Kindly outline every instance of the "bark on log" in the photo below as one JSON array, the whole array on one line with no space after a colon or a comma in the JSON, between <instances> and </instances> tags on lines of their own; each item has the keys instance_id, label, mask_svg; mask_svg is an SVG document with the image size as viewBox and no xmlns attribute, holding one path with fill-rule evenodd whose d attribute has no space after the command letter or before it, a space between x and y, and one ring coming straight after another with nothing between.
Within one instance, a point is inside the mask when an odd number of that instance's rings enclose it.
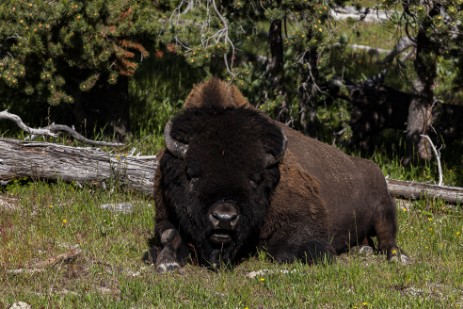
<instances>
[{"instance_id":1,"label":"bark on log","mask_svg":"<svg viewBox=\"0 0 463 309\"><path fill-rule=\"evenodd\" d=\"M155 156L138 157L134 156L124 156L108 153L97 148L81 147L73 147L43 142L27 142L11 139L0 139L0 181L4 183L11 179L26 177L34 179L47 179L109 184L115 182L129 188L149 195L153 194L153 181L157 161Z\"/></svg>"},{"instance_id":2,"label":"bark on log","mask_svg":"<svg viewBox=\"0 0 463 309\"><path fill-rule=\"evenodd\" d=\"M73 147L50 143L40 142L27 142L10 139L0 139L0 182L4 183L11 179L25 177L36 179L46 179L83 182L90 183L115 183L150 196L153 194L153 183L157 162L156 156L122 156L106 152L96 148L80 147ZM389 190L393 196L414 199L426 197L440 198L450 203L463 204L463 188L442 186L388 179L387 181Z\"/></svg>"},{"instance_id":3,"label":"bark on log","mask_svg":"<svg viewBox=\"0 0 463 309\"><path fill-rule=\"evenodd\" d=\"M459 187L441 186L422 183L413 182L409 181L403 181L391 179L387 179L388 188L390 192L393 196L399 197L403 197L411 199L416 199L428 197L437 198L441 199L453 204L458 204L463 205L463 188Z\"/></svg>"}]
</instances>

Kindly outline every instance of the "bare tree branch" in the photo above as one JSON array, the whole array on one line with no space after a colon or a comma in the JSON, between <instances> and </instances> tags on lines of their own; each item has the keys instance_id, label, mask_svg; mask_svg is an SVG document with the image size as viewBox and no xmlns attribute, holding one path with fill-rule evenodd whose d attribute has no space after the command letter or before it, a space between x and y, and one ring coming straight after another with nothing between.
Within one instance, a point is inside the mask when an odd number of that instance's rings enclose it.
<instances>
[{"instance_id":1,"label":"bare tree branch","mask_svg":"<svg viewBox=\"0 0 463 309\"><path fill-rule=\"evenodd\" d=\"M26 132L30 134L44 136L56 137L59 135L54 133L49 129L48 128L36 129L32 128L26 125L19 116L10 113L6 110L1 112L0 113L0 119L5 119L10 120L16 123L19 128Z\"/></svg>"},{"instance_id":2,"label":"bare tree branch","mask_svg":"<svg viewBox=\"0 0 463 309\"><path fill-rule=\"evenodd\" d=\"M221 14L216 5L215 0L211 0L212 5L216 14L219 18L223 24L223 28L217 33L220 33L219 38L223 36L224 38L224 43L230 45L232 50L231 58L231 62L229 66L227 56L228 55L224 54L224 58L225 64L227 68L227 70L232 76L236 75L231 71L231 68L233 68L235 55L235 47L232 41L229 36L229 27L228 22L225 17Z\"/></svg>"},{"instance_id":3,"label":"bare tree branch","mask_svg":"<svg viewBox=\"0 0 463 309\"><path fill-rule=\"evenodd\" d=\"M384 64L385 64L390 62L405 51L411 48L412 48L412 54L416 47L416 43L413 41L407 36L406 37L402 37L399 41L394 47L392 51L390 51L388 55L379 63ZM406 55L407 59L410 55L410 53Z\"/></svg>"},{"instance_id":4,"label":"bare tree branch","mask_svg":"<svg viewBox=\"0 0 463 309\"><path fill-rule=\"evenodd\" d=\"M125 145L124 143L109 142L101 141L97 141L89 139L83 136L70 127L65 125L56 124L52 124L44 128L48 129L53 132L62 131L69 133L74 139L85 143L94 146L102 146L117 147L121 147Z\"/></svg>"},{"instance_id":5,"label":"bare tree branch","mask_svg":"<svg viewBox=\"0 0 463 309\"><path fill-rule=\"evenodd\" d=\"M63 131L69 133L74 139L85 143L94 146L99 146L120 147L125 145L122 143L99 141L91 140L83 136L68 126L64 125L56 124L52 124L44 128L32 128L26 125L18 115L12 114L6 110L1 112L0 113L0 120L3 119L10 120L16 123L19 126L17 127L32 135L25 139L30 140L34 140L36 136L46 136L56 138L60 134L55 132Z\"/></svg>"},{"instance_id":6,"label":"bare tree branch","mask_svg":"<svg viewBox=\"0 0 463 309\"><path fill-rule=\"evenodd\" d=\"M428 135L421 134L420 136L427 139L436 157L437 164L438 166L438 171L439 177L438 186L442 186L443 182L443 175L441 162L440 157L440 155L438 151L433 143L431 139Z\"/></svg>"},{"instance_id":7,"label":"bare tree branch","mask_svg":"<svg viewBox=\"0 0 463 309\"><path fill-rule=\"evenodd\" d=\"M231 50L231 56L228 51L223 54L224 63L229 74L235 76L236 74L232 72L236 55L236 48L230 37L229 26L229 22L223 15L218 8L215 0L199 1L189 0L191 1L182 0L171 15L169 19L172 26L177 27L182 24L181 16L190 11L194 8L199 10L204 10L206 15L205 21L201 23L200 27L201 37L201 47L206 49L213 43L217 44L222 42L225 46L229 46ZM192 52L193 50L188 44L183 42L181 38L176 34L173 35L177 45L181 46L186 52ZM212 19L213 16L217 16L223 26L219 30L213 29L216 33L211 34L211 29L213 24ZM186 4L186 9L182 9Z\"/></svg>"}]
</instances>

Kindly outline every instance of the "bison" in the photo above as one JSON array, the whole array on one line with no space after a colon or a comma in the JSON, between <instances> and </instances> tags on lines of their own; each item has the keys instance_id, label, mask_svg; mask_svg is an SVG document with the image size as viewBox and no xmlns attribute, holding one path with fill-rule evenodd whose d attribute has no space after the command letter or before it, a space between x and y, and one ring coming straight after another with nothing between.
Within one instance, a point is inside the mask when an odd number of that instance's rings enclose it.
<instances>
[{"instance_id":1,"label":"bison","mask_svg":"<svg viewBox=\"0 0 463 309\"><path fill-rule=\"evenodd\" d=\"M407 261L407 256L400 251L396 243L396 207L388 192L385 180L379 168L371 161L349 156L334 147L305 136L281 123L276 122L252 107L235 87L217 79L212 79L195 87L187 98L183 110L166 125L164 135L167 148L159 153L159 164L155 178L155 219L154 244L145 255L145 260L154 263L159 272L177 269L189 261L195 261L200 265L214 268L223 265L234 265L259 250L263 250L273 259L280 262L302 261L310 264L319 261L328 260L356 245L374 245L372 237L377 236L377 249L387 254L389 260Z\"/></svg>"}]
</instances>

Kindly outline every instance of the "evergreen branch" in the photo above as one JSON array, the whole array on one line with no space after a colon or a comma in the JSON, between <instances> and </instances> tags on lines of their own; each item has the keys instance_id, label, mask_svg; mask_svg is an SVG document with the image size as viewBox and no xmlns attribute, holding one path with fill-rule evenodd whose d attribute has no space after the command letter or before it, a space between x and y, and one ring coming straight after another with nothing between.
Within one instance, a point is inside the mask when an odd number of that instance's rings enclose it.
<instances>
[{"instance_id":1,"label":"evergreen branch","mask_svg":"<svg viewBox=\"0 0 463 309\"><path fill-rule=\"evenodd\" d=\"M126 19L129 15L131 15L133 10L132 9L130 6L126 11L121 13L120 17L121 21L122 19Z\"/></svg>"},{"instance_id":2,"label":"evergreen branch","mask_svg":"<svg viewBox=\"0 0 463 309\"><path fill-rule=\"evenodd\" d=\"M118 42L120 46L126 49L129 48L137 50L142 56L143 57L147 58L149 56L149 52L140 44L129 40L123 39L122 39L118 41Z\"/></svg>"},{"instance_id":3,"label":"evergreen branch","mask_svg":"<svg viewBox=\"0 0 463 309\"><path fill-rule=\"evenodd\" d=\"M114 48L116 52L116 55L118 62L117 68L120 75L128 76L132 76L135 72L138 67L138 63L128 60L135 57L135 53L128 50L125 48L132 48L138 50L142 55L147 57L149 54L144 47L137 43L127 40L120 40L114 44Z\"/></svg>"},{"instance_id":4,"label":"evergreen branch","mask_svg":"<svg viewBox=\"0 0 463 309\"><path fill-rule=\"evenodd\" d=\"M119 58L134 58L135 55L136 54L125 49L117 44L114 44L114 48L116 52L116 56Z\"/></svg>"}]
</instances>

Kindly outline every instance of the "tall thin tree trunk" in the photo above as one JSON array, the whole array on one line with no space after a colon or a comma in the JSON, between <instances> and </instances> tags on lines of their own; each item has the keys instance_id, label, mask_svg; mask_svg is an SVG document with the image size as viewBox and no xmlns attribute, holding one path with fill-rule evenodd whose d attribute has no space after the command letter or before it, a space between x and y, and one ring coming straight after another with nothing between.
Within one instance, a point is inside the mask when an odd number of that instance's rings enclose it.
<instances>
[{"instance_id":1,"label":"tall thin tree trunk","mask_svg":"<svg viewBox=\"0 0 463 309\"><path fill-rule=\"evenodd\" d=\"M301 70L301 84L299 88L299 101L300 113L299 124L303 132L313 137L317 137L317 123L316 112L317 104L314 98L318 92L318 88L316 83L319 78L318 61L319 56L317 46L312 46L307 50L306 50L300 64ZM313 35L311 28L307 35L307 41L310 41Z\"/></svg>"},{"instance_id":2,"label":"tall thin tree trunk","mask_svg":"<svg viewBox=\"0 0 463 309\"><path fill-rule=\"evenodd\" d=\"M431 157L431 149L427 140L420 135L427 135L432 125L432 108L434 100L434 93L433 88L436 76L436 66L437 56L436 51L434 51L432 39L429 34L432 26L432 18L440 13L440 4L430 0L428 4L428 17L419 27L416 39L417 50L416 51L416 58L414 62L414 68L417 75L417 79L414 83L416 97L412 101L409 108L406 137L407 137L407 157L404 162L406 164L415 159L420 159L429 160Z\"/></svg>"},{"instance_id":3,"label":"tall thin tree trunk","mask_svg":"<svg viewBox=\"0 0 463 309\"><path fill-rule=\"evenodd\" d=\"M284 81L284 58L283 35L283 23L281 19L276 19L271 22L269 32L270 60L266 69L270 79L270 86L271 98L281 100L277 116L278 120L282 122L287 123L289 119L289 112L287 104L287 99Z\"/></svg>"}]
</instances>

